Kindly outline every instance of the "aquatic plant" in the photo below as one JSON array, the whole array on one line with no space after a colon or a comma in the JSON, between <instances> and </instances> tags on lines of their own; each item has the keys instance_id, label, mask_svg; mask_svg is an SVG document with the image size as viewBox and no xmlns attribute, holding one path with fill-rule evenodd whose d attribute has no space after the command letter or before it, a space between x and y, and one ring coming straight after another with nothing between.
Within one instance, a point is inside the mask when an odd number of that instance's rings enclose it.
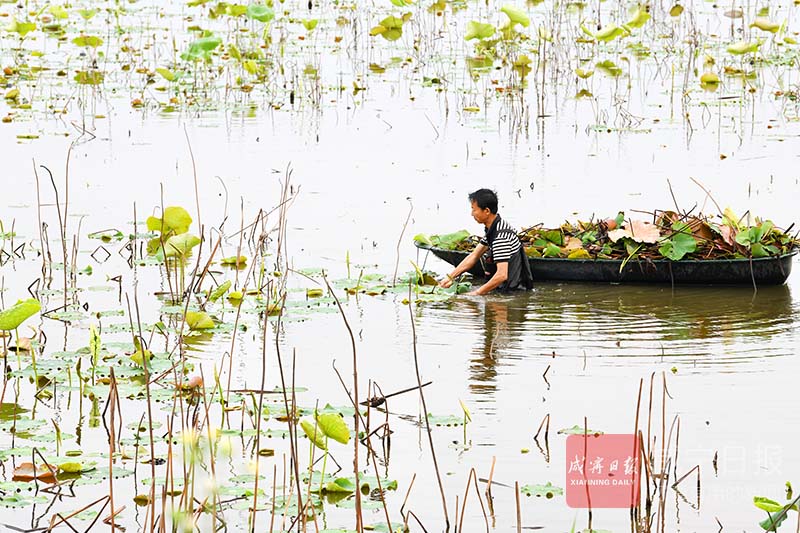
<instances>
[{"instance_id":1,"label":"aquatic plant","mask_svg":"<svg viewBox=\"0 0 800 533\"><path fill-rule=\"evenodd\" d=\"M26 300L20 300L12 306L0 311L0 332L6 332L15 331L16 351L19 366L21 370L21 358L20 353L23 349L18 332L18 328L28 319L37 313L41 310L41 303L35 299L31 298ZM34 382L38 384L38 373L36 367L36 358L35 349L30 350L34 376ZM6 335L0 335L3 339L3 355L4 367L7 354Z\"/></svg>"},{"instance_id":2,"label":"aquatic plant","mask_svg":"<svg viewBox=\"0 0 800 533\"><path fill-rule=\"evenodd\" d=\"M785 231L778 230L772 221L756 219L754 226L745 225L729 210L715 218L698 215L683 215L671 210L653 212L654 222L626 218L622 212L614 218L587 221L567 222L558 228L543 228L541 223L518 232L526 253L530 257L557 257L573 259L669 259L675 261L686 259L760 258L787 254L800 247L800 241ZM472 251L479 239L462 231L441 236L416 236L414 240L420 244L449 250Z\"/></svg>"},{"instance_id":3,"label":"aquatic plant","mask_svg":"<svg viewBox=\"0 0 800 533\"><path fill-rule=\"evenodd\" d=\"M185 270L186 262L193 249L201 243L201 238L188 233L193 219L183 207L171 206L165 208L161 218L150 216L147 220L147 229L152 232L156 232L157 236L149 240L147 245L148 253L164 263L168 270L174 270L177 294L173 294L173 302L183 298L186 290Z\"/></svg>"},{"instance_id":4,"label":"aquatic plant","mask_svg":"<svg viewBox=\"0 0 800 533\"><path fill-rule=\"evenodd\" d=\"M522 112L530 78L540 113L554 104L544 97L549 89L570 90L576 99L591 99L595 110L585 118L594 131L635 131L627 124L609 126L603 115L630 123L629 104L615 107L612 95L622 98L635 84L643 88L658 85L672 96L681 90L687 107L723 114L721 107L705 106L696 92L721 88L743 97L751 90L788 99L795 91L777 81L792 67L797 41L786 6L751 6L746 9L719 5L690 10L681 4L616 6L576 2L551 5L541 2L491 4L483 7L458 2L432 1L425 5L404 0L368 6L287 4L189 1L180 9L165 8L152 15L170 23L157 27L139 23L149 8L90 3L85 6L55 5L33 0L23 10L4 8L3 36L14 46L0 49L4 102L8 108L2 123L25 125L49 111L31 102L37 86L47 85L60 112L74 111L87 118L105 117L98 108L117 98L142 113L158 109L165 117L190 108L198 112L221 109L252 115L263 109L275 111L311 106L321 111L333 107L344 87L362 95L372 84L391 83L384 74L393 69L407 73L401 76L412 87L459 97L461 112L510 111L514 133L525 132L530 121ZM348 43L375 50L365 70L353 64L340 74L332 65L347 54ZM741 20L741 33L704 31L706 24ZM777 71L769 86L758 75L767 69ZM596 70L609 78L579 85ZM81 107L69 97L74 90L91 104ZM41 135L21 130L17 138L32 141ZM716 62L697 68L700 56ZM691 121L692 113L681 114L682 120ZM316 60L322 53L334 62ZM165 48L155 44L162 40L171 44ZM649 75L650 67L658 67L654 77ZM567 70L578 77L561 76Z\"/></svg>"},{"instance_id":5,"label":"aquatic plant","mask_svg":"<svg viewBox=\"0 0 800 533\"><path fill-rule=\"evenodd\" d=\"M760 527L766 531L777 531L778 529L789 516L789 511L793 511L798 512L798 501L800 501L800 495L792 500L792 495L791 484L787 482L787 503L782 504L769 498L760 496L754 496L753 501L754 505L759 509L767 512L767 518L759 523Z\"/></svg>"}]
</instances>

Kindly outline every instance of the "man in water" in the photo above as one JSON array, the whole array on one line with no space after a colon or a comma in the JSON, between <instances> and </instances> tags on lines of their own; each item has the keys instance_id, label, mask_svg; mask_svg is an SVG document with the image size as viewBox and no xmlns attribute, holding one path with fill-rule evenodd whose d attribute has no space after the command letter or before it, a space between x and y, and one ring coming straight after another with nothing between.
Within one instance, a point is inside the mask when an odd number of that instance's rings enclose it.
<instances>
[{"instance_id":1,"label":"man in water","mask_svg":"<svg viewBox=\"0 0 800 533\"><path fill-rule=\"evenodd\" d=\"M491 277L488 282L468 294L473 295L484 295L495 289L505 292L530 289L532 285L532 277L529 264L522 245L514 228L497 214L498 202L496 193L488 189L479 189L468 196L471 206L471 213L475 221L485 226L485 235L473 251L449 274L438 284L442 287L446 288L451 286L455 278L471 269L478 261L482 261L485 271L490 270L495 266L494 272L485 272ZM481 260L488 250L490 256Z\"/></svg>"}]
</instances>

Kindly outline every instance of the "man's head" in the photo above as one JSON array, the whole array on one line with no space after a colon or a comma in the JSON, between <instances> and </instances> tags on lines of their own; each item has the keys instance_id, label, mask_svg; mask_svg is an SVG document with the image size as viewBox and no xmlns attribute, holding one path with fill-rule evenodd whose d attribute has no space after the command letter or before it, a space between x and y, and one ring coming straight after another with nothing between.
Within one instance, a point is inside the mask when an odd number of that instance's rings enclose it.
<instances>
[{"instance_id":1,"label":"man's head","mask_svg":"<svg viewBox=\"0 0 800 533\"><path fill-rule=\"evenodd\" d=\"M494 191L487 189L480 189L468 195L468 198L471 204L471 213L476 222L483 224L490 220L493 220L498 210L498 198Z\"/></svg>"}]
</instances>

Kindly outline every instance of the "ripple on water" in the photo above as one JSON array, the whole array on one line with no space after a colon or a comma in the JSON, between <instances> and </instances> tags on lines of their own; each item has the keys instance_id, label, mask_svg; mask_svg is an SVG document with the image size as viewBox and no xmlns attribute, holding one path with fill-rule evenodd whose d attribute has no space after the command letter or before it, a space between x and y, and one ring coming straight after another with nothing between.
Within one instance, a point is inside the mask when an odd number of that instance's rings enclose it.
<instances>
[{"instance_id":1,"label":"ripple on water","mask_svg":"<svg viewBox=\"0 0 800 533\"><path fill-rule=\"evenodd\" d=\"M800 338L792 325L799 315L788 286L764 287L755 292L749 287L671 287L635 285L540 283L532 293L513 296L494 296L481 300L462 298L442 305L428 306L422 310L420 341L430 346L445 345L456 335L473 339L473 362L500 354L507 361L537 356L557 355L563 357L587 357L608 365L637 365L660 361L690 362L697 368L722 365L737 366L738 371L753 371L742 366L767 358L790 355L800 346Z\"/></svg>"}]
</instances>

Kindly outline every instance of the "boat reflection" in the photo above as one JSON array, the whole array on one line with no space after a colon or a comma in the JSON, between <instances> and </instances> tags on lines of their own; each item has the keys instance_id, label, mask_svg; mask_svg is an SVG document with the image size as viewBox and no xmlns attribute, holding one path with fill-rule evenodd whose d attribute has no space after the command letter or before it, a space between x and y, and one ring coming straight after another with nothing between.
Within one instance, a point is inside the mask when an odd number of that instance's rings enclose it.
<instances>
[{"instance_id":1,"label":"boat reflection","mask_svg":"<svg viewBox=\"0 0 800 533\"><path fill-rule=\"evenodd\" d=\"M790 328L794 314L790 288L785 285L759 288L756 292L750 287L670 287L634 285L557 284L539 284L535 293L531 295L531 321L566 326L580 326L584 331L603 336L613 335L646 334L654 341L669 341L681 339L710 339L729 336L752 337L765 337Z\"/></svg>"},{"instance_id":2,"label":"boat reflection","mask_svg":"<svg viewBox=\"0 0 800 533\"><path fill-rule=\"evenodd\" d=\"M790 289L787 285L761 288L756 292L747 287L668 287L563 283L539 283L533 292L511 295L494 295L484 298L458 298L442 307L427 310L453 326L477 334L469 361L470 389L477 393L490 393L494 391L500 367L516 359L532 357L552 357L554 352L567 355L612 358L615 364L635 358L688 357L701 364L752 361L756 358L790 354L800 341L792 326L799 312L794 308Z\"/></svg>"}]
</instances>

